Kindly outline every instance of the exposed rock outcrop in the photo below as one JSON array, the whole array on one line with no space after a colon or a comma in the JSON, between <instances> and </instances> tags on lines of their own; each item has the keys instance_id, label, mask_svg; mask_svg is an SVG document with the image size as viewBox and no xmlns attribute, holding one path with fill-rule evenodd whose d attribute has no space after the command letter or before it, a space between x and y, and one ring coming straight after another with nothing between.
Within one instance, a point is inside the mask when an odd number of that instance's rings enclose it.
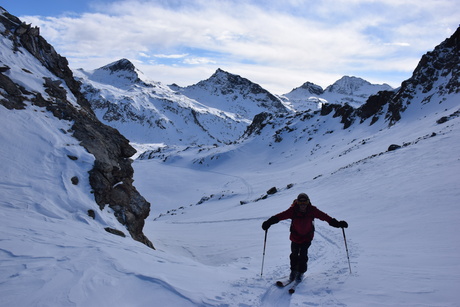
<instances>
[{"instance_id":1,"label":"exposed rock outcrop","mask_svg":"<svg viewBox=\"0 0 460 307\"><path fill-rule=\"evenodd\" d=\"M386 117L392 124L398 121L401 117L401 113L405 111L415 96L421 92L424 97L421 103L426 105L434 97L460 92L460 26L452 36L437 46L434 50L423 55L412 75L409 79L403 82L401 87L389 103L389 111Z\"/></svg>"}]
</instances>

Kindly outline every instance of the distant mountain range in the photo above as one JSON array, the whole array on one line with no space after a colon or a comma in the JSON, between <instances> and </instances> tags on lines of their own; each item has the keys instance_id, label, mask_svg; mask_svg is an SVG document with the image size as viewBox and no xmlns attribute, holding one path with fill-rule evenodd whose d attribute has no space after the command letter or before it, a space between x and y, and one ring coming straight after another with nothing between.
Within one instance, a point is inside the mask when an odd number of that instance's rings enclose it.
<instances>
[{"instance_id":1,"label":"distant mountain range","mask_svg":"<svg viewBox=\"0 0 460 307\"><path fill-rule=\"evenodd\" d=\"M83 92L101 121L119 130L133 142L143 143L190 144L228 144L240 138L256 115L265 112L276 115L289 114L301 111L318 110L322 104L332 104L349 105L356 108L364 104L369 97L383 90L393 90L389 85L374 85L360 78L345 76L324 90L319 86L308 82L286 94L281 96L275 95L247 79L219 69L209 78L187 87L180 87L174 84L168 86L150 80L127 59L122 59L92 71L78 70L74 73L82 83Z\"/></svg>"},{"instance_id":2,"label":"distant mountain range","mask_svg":"<svg viewBox=\"0 0 460 307\"><path fill-rule=\"evenodd\" d=\"M145 152L141 155L142 159L180 160L182 156L194 157L195 163L211 166L218 160L232 154L235 148L245 147L244 152L251 152L251 143L257 143L257 147L268 148L283 147L282 153L289 152L290 148L295 151L301 150L302 144L306 144L305 151L312 155L318 152L328 152L348 138L344 136L355 131L367 131L367 134L373 137L380 131L388 129L403 120L409 126L424 118L455 109L448 116L439 116L434 124L439 124L460 116L459 102L460 84L460 27L455 33L430 52L423 56L412 77L402 83L400 88L394 90L386 85L373 85L361 79L352 77L344 77L324 90L317 85L308 82L285 95L284 104L298 108L286 113L277 114L268 111L257 114L247 128L244 134L237 142L240 146L216 149L212 148L204 149L183 148L165 147ZM361 99L364 103L354 107L346 102L352 100L356 102ZM332 144L328 144L329 139L335 140ZM312 151L312 143L316 145ZM333 102L327 101L326 96ZM419 138L431 137L427 135Z\"/></svg>"},{"instance_id":3,"label":"distant mountain range","mask_svg":"<svg viewBox=\"0 0 460 307\"><path fill-rule=\"evenodd\" d=\"M380 91L389 91L394 89L386 84L373 84L363 79L356 77L344 76L333 84L329 86L324 90L320 86L310 82L306 82L301 86L282 96L286 98L285 103L290 104L296 110L316 109L318 104L327 103L340 104L344 105L347 104L355 108L357 108L364 104L370 96L374 95Z\"/></svg>"}]
</instances>

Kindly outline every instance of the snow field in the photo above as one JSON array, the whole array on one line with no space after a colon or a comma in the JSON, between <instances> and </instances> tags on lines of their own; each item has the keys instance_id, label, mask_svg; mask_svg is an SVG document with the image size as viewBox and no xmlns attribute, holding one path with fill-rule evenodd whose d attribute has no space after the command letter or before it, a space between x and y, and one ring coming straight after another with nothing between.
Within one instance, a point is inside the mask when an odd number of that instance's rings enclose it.
<instances>
[{"instance_id":1,"label":"snow field","mask_svg":"<svg viewBox=\"0 0 460 307\"><path fill-rule=\"evenodd\" d=\"M245 148L239 148L239 159L214 164L211 172L193 171L196 166L185 167L184 158L179 163L163 164L156 161L139 161L135 163L137 181L148 173L163 174L160 181L147 190L142 183L138 183L139 190L149 199L153 199L182 181L191 176L187 185L179 184L181 193L170 199L164 197L158 206L178 208L178 204L187 204L180 209L161 216L146 226L146 232L159 237L158 245L207 265L219 266L219 279L238 271L242 279L236 283L237 287L218 294L229 306L310 305L333 306L455 306L459 281L451 272L460 272L456 260L460 247L455 237L458 230L458 173L460 166L457 153L459 149L457 120L441 126L434 123L439 114L412 126L405 124L378 132L369 138L357 130L345 140L342 135L322 144L327 150L308 160L298 154L281 156L268 166L263 157L258 165L255 159L245 159ZM260 224L270 216L287 208L295 196L302 191L308 192L314 204L335 218L348 220L350 227L346 231L353 274L349 275L344 243L341 231L330 227L322 221L317 221L317 231L309 253L310 258L307 278L298 288L295 295L290 297L272 285L276 279L287 274L289 249L288 233L289 222L281 222L269 229L264 272L264 276L260 278L263 236ZM295 184L292 189L282 191L262 201L239 205L238 200L247 198L247 188L229 178L239 178L252 188L252 200L272 186L281 187L289 182ZM222 190L232 191L232 197L196 204L204 187L212 191L219 190L220 185ZM334 141L342 140L343 144L353 144L352 139L367 140L365 144L353 146L352 153L340 155L345 146L337 150L331 150ZM393 152L385 152L391 143L410 144ZM228 183L222 184L225 175L229 177ZM323 175L313 180L313 174ZM188 233L177 239L183 231ZM193 196L191 200L182 196Z\"/></svg>"},{"instance_id":2,"label":"snow field","mask_svg":"<svg viewBox=\"0 0 460 307\"><path fill-rule=\"evenodd\" d=\"M1 129L2 158L1 187L0 306L37 306L145 306L154 303L168 306L454 306L458 300L460 243L455 238L459 230L458 215L459 131L457 118L441 125L434 124L441 114L420 121L416 127L405 124L367 136L365 129L357 129L349 134L339 130L322 143L322 148L312 154L308 142L296 150L284 145L265 150L259 140L234 149L226 159L214 160L210 168L195 164L193 153L165 163L154 160L135 161L135 185L152 204L152 212L146 223L145 232L158 250L152 250L131 239L114 236L102 230L107 226L123 230L109 210L100 211L92 198L87 177L94 159L66 132L72 124L59 121L42 109L29 106L26 110L12 111L0 108L3 126L12 130ZM268 234L263 277L260 276L264 234L260 224L270 216L286 209L299 192L307 192L315 205L332 216L347 221L351 226L346 230L352 270L350 275L341 231L321 221L316 222L316 235L309 252L309 269L305 279L292 296L274 286L274 281L288 274L289 222L284 221L271 227ZM264 200L252 202L274 185L281 190ZM411 143L393 152L385 152L390 143ZM87 209L94 209L98 216L93 220L87 216ZM74 176L80 177L79 185L73 185L69 179ZM284 188L289 183L295 184L291 189ZM79 157L75 162L67 155ZM240 206L240 200L249 202Z\"/></svg>"}]
</instances>

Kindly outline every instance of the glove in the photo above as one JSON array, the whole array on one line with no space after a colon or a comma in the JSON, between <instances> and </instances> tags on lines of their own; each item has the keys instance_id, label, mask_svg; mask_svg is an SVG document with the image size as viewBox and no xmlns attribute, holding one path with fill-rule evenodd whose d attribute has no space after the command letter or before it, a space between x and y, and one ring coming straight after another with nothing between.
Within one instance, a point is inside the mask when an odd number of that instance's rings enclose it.
<instances>
[{"instance_id":1,"label":"glove","mask_svg":"<svg viewBox=\"0 0 460 307\"><path fill-rule=\"evenodd\" d=\"M271 225L279 222L278 218L277 218L274 216L272 216L272 217L262 223L262 229L266 231L268 230Z\"/></svg>"},{"instance_id":2,"label":"glove","mask_svg":"<svg viewBox=\"0 0 460 307\"><path fill-rule=\"evenodd\" d=\"M338 228L346 228L348 227L348 223L345 221L339 221L334 218L329 222L329 224L330 226Z\"/></svg>"}]
</instances>

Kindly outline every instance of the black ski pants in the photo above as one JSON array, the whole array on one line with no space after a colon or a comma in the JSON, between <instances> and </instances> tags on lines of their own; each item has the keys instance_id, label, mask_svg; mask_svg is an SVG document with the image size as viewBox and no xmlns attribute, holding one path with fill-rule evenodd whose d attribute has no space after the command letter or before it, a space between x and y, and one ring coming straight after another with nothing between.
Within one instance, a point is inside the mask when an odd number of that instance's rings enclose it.
<instances>
[{"instance_id":1,"label":"black ski pants","mask_svg":"<svg viewBox=\"0 0 460 307\"><path fill-rule=\"evenodd\" d=\"M291 243L290 265L291 271L296 271L303 274L307 271L308 253L308 248L310 247L311 243L311 242L304 243L300 244L293 242L291 242Z\"/></svg>"}]
</instances>

